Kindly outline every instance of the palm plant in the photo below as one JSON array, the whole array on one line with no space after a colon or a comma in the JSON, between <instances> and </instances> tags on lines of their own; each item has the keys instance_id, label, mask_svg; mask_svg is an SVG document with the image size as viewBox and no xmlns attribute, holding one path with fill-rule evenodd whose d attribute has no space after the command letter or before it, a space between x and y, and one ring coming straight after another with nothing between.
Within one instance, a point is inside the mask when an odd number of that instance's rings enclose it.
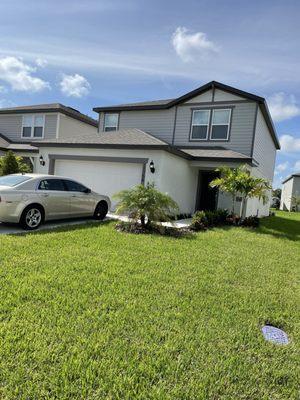
<instances>
[{"instance_id":1,"label":"palm plant","mask_svg":"<svg viewBox=\"0 0 300 400\"><path fill-rule=\"evenodd\" d=\"M240 189L239 184L239 176L241 172L241 167L236 168L232 168L225 166L220 167L215 170L220 173L220 176L216 178L210 182L210 186L213 188L217 187L223 192L229 193L232 198L232 215L234 215L235 198Z\"/></svg>"},{"instance_id":2,"label":"palm plant","mask_svg":"<svg viewBox=\"0 0 300 400\"><path fill-rule=\"evenodd\" d=\"M236 168L221 167L216 170L220 172L221 176L213 180L210 184L211 187L218 187L222 191L231 194L232 198L232 214L234 214L234 208L235 196L239 193L242 197L242 205L241 216L243 217L245 214L246 200L249 198L258 198L259 200L263 200L264 205L268 199L267 192L271 187L267 181L261 178L257 178L253 176L251 176L247 166L246 165L242 165Z\"/></svg>"},{"instance_id":3,"label":"palm plant","mask_svg":"<svg viewBox=\"0 0 300 400\"><path fill-rule=\"evenodd\" d=\"M177 203L167 194L161 192L156 189L154 183L148 183L146 186L142 185L138 185L131 189L122 191L113 196L114 198L119 199L119 201L116 207L116 213L120 214L124 213L128 213L137 223L139 220L144 228L149 226L152 221L165 221L170 220L170 215L175 214L179 209Z\"/></svg>"}]
</instances>

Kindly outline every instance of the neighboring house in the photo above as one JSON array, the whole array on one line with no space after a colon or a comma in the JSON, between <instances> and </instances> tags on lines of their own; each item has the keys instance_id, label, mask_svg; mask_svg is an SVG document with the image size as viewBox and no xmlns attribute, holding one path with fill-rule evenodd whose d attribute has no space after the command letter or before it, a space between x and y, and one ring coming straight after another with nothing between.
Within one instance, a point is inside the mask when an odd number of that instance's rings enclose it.
<instances>
[{"instance_id":1,"label":"neighboring house","mask_svg":"<svg viewBox=\"0 0 300 400\"><path fill-rule=\"evenodd\" d=\"M282 182L283 185L282 190L280 208L282 210L288 211L292 211L293 207L293 198L295 197L299 197L300 199L300 173L297 173L290 176Z\"/></svg>"},{"instance_id":2,"label":"neighboring house","mask_svg":"<svg viewBox=\"0 0 300 400\"><path fill-rule=\"evenodd\" d=\"M37 105L0 109L0 155L8 150L12 150L16 154L30 159L36 170L36 163L38 155L38 148L34 146L36 141L52 139L82 137L85 135L97 135L97 121L89 117L70 107L65 106L61 104L44 104Z\"/></svg>"},{"instance_id":3,"label":"neighboring house","mask_svg":"<svg viewBox=\"0 0 300 400\"><path fill-rule=\"evenodd\" d=\"M198 209L231 208L231 200L229 196L209 187L209 183L216 175L215 168L224 165L235 167L241 164L247 164L252 174L266 179L271 183L273 179L276 151L280 147L265 100L257 96L214 81L178 98L173 99L95 108L99 115L98 137L91 136L67 138L61 137L45 140L36 144L40 149L40 156L46 161L46 165L38 165L38 172L63 175L78 179L93 189L110 196L122 189L131 187L139 183L154 182L159 190L169 193L178 202L181 213L192 213ZM269 202L266 206L256 199L247 201L247 215L267 215L269 211ZM237 196L234 209L239 212L242 200Z\"/></svg>"}]
</instances>

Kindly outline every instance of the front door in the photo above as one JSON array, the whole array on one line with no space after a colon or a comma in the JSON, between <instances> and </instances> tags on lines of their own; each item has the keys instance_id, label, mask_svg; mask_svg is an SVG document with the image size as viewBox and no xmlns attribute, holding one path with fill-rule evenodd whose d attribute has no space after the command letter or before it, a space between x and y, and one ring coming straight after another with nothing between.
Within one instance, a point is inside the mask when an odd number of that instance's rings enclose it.
<instances>
[{"instance_id":1,"label":"front door","mask_svg":"<svg viewBox=\"0 0 300 400\"><path fill-rule=\"evenodd\" d=\"M212 211L217 209L218 193L218 189L209 187L209 185L212 180L219 176L219 173L214 171L199 171L198 180L198 189L196 206L196 210L208 210Z\"/></svg>"}]
</instances>

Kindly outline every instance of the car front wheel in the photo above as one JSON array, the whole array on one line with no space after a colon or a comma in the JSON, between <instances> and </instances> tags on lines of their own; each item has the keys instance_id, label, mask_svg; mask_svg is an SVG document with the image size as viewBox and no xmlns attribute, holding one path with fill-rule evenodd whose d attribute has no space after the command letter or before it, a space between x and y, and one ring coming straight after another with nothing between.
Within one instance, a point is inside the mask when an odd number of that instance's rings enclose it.
<instances>
[{"instance_id":1,"label":"car front wheel","mask_svg":"<svg viewBox=\"0 0 300 400\"><path fill-rule=\"evenodd\" d=\"M94 214L94 219L101 220L102 220L106 217L108 210L108 206L106 202L104 201L100 201L97 205Z\"/></svg>"},{"instance_id":2,"label":"car front wheel","mask_svg":"<svg viewBox=\"0 0 300 400\"><path fill-rule=\"evenodd\" d=\"M43 221L43 212L41 208L40 207L36 205L31 205L33 206L28 206L23 212L20 220L20 224L23 229L28 230L34 230L38 228L41 224Z\"/></svg>"}]
</instances>

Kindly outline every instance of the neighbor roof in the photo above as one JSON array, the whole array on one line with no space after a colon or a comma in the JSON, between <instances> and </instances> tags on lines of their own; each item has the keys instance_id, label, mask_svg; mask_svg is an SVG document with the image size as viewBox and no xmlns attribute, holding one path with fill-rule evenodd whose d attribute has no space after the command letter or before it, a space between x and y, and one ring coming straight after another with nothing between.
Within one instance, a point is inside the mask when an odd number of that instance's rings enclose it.
<instances>
[{"instance_id":1,"label":"neighbor roof","mask_svg":"<svg viewBox=\"0 0 300 400\"><path fill-rule=\"evenodd\" d=\"M295 177L300 177L300 172L298 173L296 173L291 175L285 179L282 183L283 184L290 180L291 179Z\"/></svg>"},{"instance_id":2,"label":"neighbor roof","mask_svg":"<svg viewBox=\"0 0 300 400\"><path fill-rule=\"evenodd\" d=\"M38 152L38 148L31 145L32 144L27 143L17 142L13 142L10 140L4 135L3 136L0 132L0 150L4 150L5 151L9 150L23 152L21 151L32 152Z\"/></svg>"},{"instance_id":3,"label":"neighbor roof","mask_svg":"<svg viewBox=\"0 0 300 400\"><path fill-rule=\"evenodd\" d=\"M7 108L0 108L0 114L13 114L36 113L46 113L59 112L85 123L89 124L96 127L98 126L98 122L94 119L86 115L81 113L77 110L71 107L69 107L59 103L52 103L48 104L44 104L24 106L15 107Z\"/></svg>"},{"instance_id":4,"label":"neighbor roof","mask_svg":"<svg viewBox=\"0 0 300 400\"><path fill-rule=\"evenodd\" d=\"M204 85L177 98L171 99L152 101L146 102L125 104L101 107L97 107L93 109L96 112L117 112L122 111L145 110L157 110L168 109L184 102L213 88L219 89L242 97L251 101L257 102L263 114L275 145L278 150L280 146L272 119L270 115L266 101L263 97L258 96L224 84L216 81L212 81Z\"/></svg>"}]
</instances>

